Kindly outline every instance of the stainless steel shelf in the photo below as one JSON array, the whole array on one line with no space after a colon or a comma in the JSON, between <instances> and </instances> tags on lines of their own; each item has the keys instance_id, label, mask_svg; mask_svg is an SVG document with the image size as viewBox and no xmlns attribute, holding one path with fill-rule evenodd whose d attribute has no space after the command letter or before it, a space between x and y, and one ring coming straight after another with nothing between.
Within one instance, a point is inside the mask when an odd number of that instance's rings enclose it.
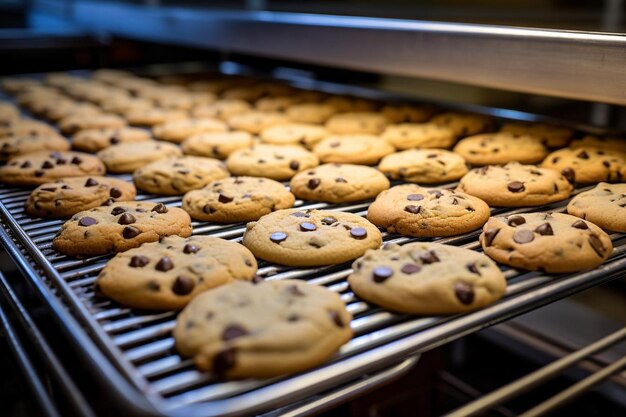
<instances>
[{"instance_id":1,"label":"stainless steel shelf","mask_svg":"<svg viewBox=\"0 0 626 417\"><path fill-rule=\"evenodd\" d=\"M626 105L626 36L618 34L420 21L393 19L256 11L223 11L204 8L154 7L115 3L84 1L74 5L74 17L78 25L93 33L115 35L138 39L213 49L384 74L417 77L520 92L622 105Z\"/></svg>"}]
</instances>

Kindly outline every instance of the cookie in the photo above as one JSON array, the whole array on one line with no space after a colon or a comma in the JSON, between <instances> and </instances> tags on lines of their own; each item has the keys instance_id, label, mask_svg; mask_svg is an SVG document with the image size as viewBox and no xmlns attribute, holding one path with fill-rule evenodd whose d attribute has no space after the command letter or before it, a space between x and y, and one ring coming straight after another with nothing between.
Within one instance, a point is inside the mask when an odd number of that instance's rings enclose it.
<instances>
[{"instance_id":1,"label":"cookie","mask_svg":"<svg viewBox=\"0 0 626 417\"><path fill-rule=\"evenodd\" d=\"M39 86L42 84L39 80L28 78L9 77L5 77L0 80L0 85L4 91L10 93L14 93L22 91L34 86Z\"/></svg>"},{"instance_id":2,"label":"cookie","mask_svg":"<svg viewBox=\"0 0 626 417\"><path fill-rule=\"evenodd\" d=\"M79 212L64 224L53 241L53 248L64 254L74 256L93 256L125 251L132 248L138 247L144 243L155 242L166 236L175 235L186 237L192 234L191 221L188 214L184 210L150 202L117 202L107 206L102 206Z\"/></svg>"},{"instance_id":3,"label":"cookie","mask_svg":"<svg viewBox=\"0 0 626 417\"><path fill-rule=\"evenodd\" d=\"M542 123L532 123L511 122L502 124L501 131L520 135L524 136L528 135L538 137L545 146L549 148L558 148L566 146L569 142L574 134L574 130L566 127Z\"/></svg>"},{"instance_id":4,"label":"cookie","mask_svg":"<svg viewBox=\"0 0 626 417\"><path fill-rule=\"evenodd\" d=\"M133 174L133 180L137 188L149 193L160 195L181 195L189 191L201 188L215 180L230 176L223 162L215 159L193 156L184 157L160 159L135 170Z\"/></svg>"},{"instance_id":5,"label":"cookie","mask_svg":"<svg viewBox=\"0 0 626 417\"><path fill-rule=\"evenodd\" d=\"M480 242L486 255L498 262L517 268L552 273L560 273L575 272L595 268L608 258L612 251L612 242L608 235L597 226L574 216L558 213L527 213L511 215L506 217L493 217L486 223L480 236Z\"/></svg>"},{"instance_id":6,"label":"cookie","mask_svg":"<svg viewBox=\"0 0 626 417\"><path fill-rule=\"evenodd\" d=\"M146 141L144 142L138 142L122 143L105 148L97 153L98 157L106 164L108 171L115 173L131 173L135 170L152 162L169 157L177 157L182 156L182 152L179 147L172 143L153 141Z\"/></svg>"},{"instance_id":7,"label":"cookie","mask_svg":"<svg viewBox=\"0 0 626 417\"><path fill-rule=\"evenodd\" d=\"M319 124L323 124L332 116L337 113L336 109L329 104L326 104L314 102L304 102L290 106L285 112L288 118L294 122L298 123Z\"/></svg>"},{"instance_id":8,"label":"cookie","mask_svg":"<svg viewBox=\"0 0 626 417\"><path fill-rule=\"evenodd\" d=\"M190 92L183 90L179 92L168 92L151 97L155 104L159 107L184 110L189 111L195 107L210 104L216 101L217 99L216 95L208 92Z\"/></svg>"},{"instance_id":9,"label":"cookie","mask_svg":"<svg viewBox=\"0 0 626 417\"><path fill-rule=\"evenodd\" d=\"M626 184L610 184L601 182L593 189L579 194L571 200L567 207L568 213L575 216L585 219L604 229L623 233L626 232Z\"/></svg>"},{"instance_id":10,"label":"cookie","mask_svg":"<svg viewBox=\"0 0 626 417\"><path fill-rule=\"evenodd\" d=\"M371 250L352 264L353 272L348 278L350 288L361 298L387 309L408 314L435 315L461 313L478 309L495 302L503 296L507 285L506 280L499 267L485 255L469 249L435 243L417 242L400 246L396 244L388 244L378 250Z\"/></svg>"},{"instance_id":11,"label":"cookie","mask_svg":"<svg viewBox=\"0 0 626 417\"><path fill-rule=\"evenodd\" d=\"M243 100L251 103L265 96L265 90L260 86L250 85L252 86L234 87L230 88L221 93L221 99L239 100Z\"/></svg>"},{"instance_id":12,"label":"cookie","mask_svg":"<svg viewBox=\"0 0 626 417\"><path fill-rule=\"evenodd\" d=\"M333 115L326 123L325 126L331 132L337 134L369 134L376 135L382 133L388 122L384 116L378 113L368 112L351 112Z\"/></svg>"},{"instance_id":13,"label":"cookie","mask_svg":"<svg viewBox=\"0 0 626 417\"><path fill-rule=\"evenodd\" d=\"M11 103L5 102L0 101L0 126L6 126L20 119L20 113L18 108Z\"/></svg>"},{"instance_id":14,"label":"cookie","mask_svg":"<svg viewBox=\"0 0 626 417\"><path fill-rule=\"evenodd\" d=\"M540 168L533 165L523 165L516 163L510 163L504 166L486 166L472 170L462 178L456 190L478 197L491 206L508 207L538 206L563 200L568 198L573 190L572 186L566 178L557 171L545 168Z\"/></svg>"},{"instance_id":15,"label":"cookie","mask_svg":"<svg viewBox=\"0 0 626 417\"><path fill-rule=\"evenodd\" d=\"M179 143L191 136L204 133L219 132L224 132L228 130L228 126L222 121L215 119L185 119L183 120L177 120L168 122L154 126L152 130L154 137L158 139L175 143Z\"/></svg>"},{"instance_id":16,"label":"cookie","mask_svg":"<svg viewBox=\"0 0 626 417\"><path fill-rule=\"evenodd\" d=\"M70 146L69 142L63 137L57 134L47 134L49 135L27 136L16 136L0 138L0 161L6 161L10 158L38 151L65 151L69 150Z\"/></svg>"},{"instance_id":17,"label":"cookie","mask_svg":"<svg viewBox=\"0 0 626 417\"><path fill-rule=\"evenodd\" d=\"M353 164L370 165L378 164L381 158L394 152L395 148L387 142L376 136L364 134L347 134L327 137L321 141L314 147L313 151L318 158L323 162L349 163Z\"/></svg>"},{"instance_id":18,"label":"cookie","mask_svg":"<svg viewBox=\"0 0 626 417\"><path fill-rule=\"evenodd\" d=\"M100 273L95 284L98 292L125 306L141 309L158 310L180 310L193 298L204 291L239 280L248 281L254 279L257 269L257 263L252 254L240 244L210 236L193 236L186 238L175 236L168 236L157 242L146 243L139 247L118 254L107 263Z\"/></svg>"},{"instance_id":19,"label":"cookie","mask_svg":"<svg viewBox=\"0 0 626 417\"><path fill-rule=\"evenodd\" d=\"M400 150L415 148L450 148L456 141L457 136L453 129L433 123L404 123L389 126L385 129L381 137L396 148Z\"/></svg>"},{"instance_id":20,"label":"cookie","mask_svg":"<svg viewBox=\"0 0 626 417\"><path fill-rule=\"evenodd\" d=\"M91 155L78 152L38 151L15 157L10 159L6 165L0 167L0 182L5 184L16 185L39 185L54 181L61 178L82 176L89 175L103 175L105 172L105 167L101 160Z\"/></svg>"},{"instance_id":21,"label":"cookie","mask_svg":"<svg viewBox=\"0 0 626 417\"><path fill-rule=\"evenodd\" d=\"M129 127L124 127L120 128L112 128L90 129L81 130L72 137L72 148L80 151L89 152L97 152L110 146L123 143L144 142L151 140L149 132L144 129Z\"/></svg>"},{"instance_id":22,"label":"cookie","mask_svg":"<svg viewBox=\"0 0 626 417\"><path fill-rule=\"evenodd\" d=\"M51 100L48 105L42 105L39 109L40 115L49 121L53 122L57 122L69 116L80 117L89 117L102 114L103 113L101 109L93 104L84 102Z\"/></svg>"},{"instance_id":23,"label":"cookie","mask_svg":"<svg viewBox=\"0 0 626 417\"><path fill-rule=\"evenodd\" d=\"M301 171L292 178L290 184L291 191L299 198L305 200L323 201L333 203L342 203L370 199L375 197L381 192L389 188L390 184L388 179L380 172L373 168L359 165L337 164L324 164L312 169Z\"/></svg>"},{"instance_id":24,"label":"cookie","mask_svg":"<svg viewBox=\"0 0 626 417\"><path fill-rule=\"evenodd\" d=\"M177 349L184 357L191 357L198 368L223 378L266 378L298 372L323 364L345 343L351 339L352 333L350 326L351 317L339 295L321 286L312 285L298 280L263 281L257 284L239 281L206 292L193 299L178 317L173 333Z\"/></svg>"},{"instance_id":25,"label":"cookie","mask_svg":"<svg viewBox=\"0 0 626 417\"><path fill-rule=\"evenodd\" d=\"M377 228L365 219L355 214L342 212L316 210L302 211L292 209L277 211L261 217L258 221L247 224L242 243L257 257L267 261L290 266L317 266L343 263L354 259L364 254L366 250L380 247L382 240L381 234Z\"/></svg>"},{"instance_id":26,"label":"cookie","mask_svg":"<svg viewBox=\"0 0 626 417\"><path fill-rule=\"evenodd\" d=\"M85 79L78 77L65 73L61 72L57 72L55 73L50 73L46 74L44 78L44 82L48 85L56 87L62 89L76 82L81 82Z\"/></svg>"},{"instance_id":27,"label":"cookie","mask_svg":"<svg viewBox=\"0 0 626 417\"><path fill-rule=\"evenodd\" d=\"M87 116L81 115L74 115L72 114L61 119L58 123L59 129L66 134L73 134L81 130L87 129L106 128L119 128L127 125L126 121L120 116L112 114L99 114Z\"/></svg>"},{"instance_id":28,"label":"cookie","mask_svg":"<svg viewBox=\"0 0 626 417\"><path fill-rule=\"evenodd\" d=\"M426 188L411 184L406 184L393 187L387 191L383 191L369 207L367 218L374 224L385 229L390 233L395 233L408 236L421 237L437 237L458 235L478 229L488 220L490 213L488 205L480 199L461 192L452 191L446 189Z\"/></svg>"},{"instance_id":29,"label":"cookie","mask_svg":"<svg viewBox=\"0 0 626 417\"><path fill-rule=\"evenodd\" d=\"M610 182L622 182L626 177L626 153L607 149L591 147L581 147L573 149L571 148L566 148L553 152L546 157L541 166L547 168L554 169L560 172L571 182L575 182L581 184L591 184L603 181Z\"/></svg>"},{"instance_id":30,"label":"cookie","mask_svg":"<svg viewBox=\"0 0 626 417\"><path fill-rule=\"evenodd\" d=\"M431 122L441 126L447 127L453 130L458 138L479 134L479 133L491 131L493 128L494 122L491 117L477 114L458 112L444 112L435 116L430 120Z\"/></svg>"},{"instance_id":31,"label":"cookie","mask_svg":"<svg viewBox=\"0 0 626 417\"><path fill-rule=\"evenodd\" d=\"M427 106L399 104L388 104L381 108L380 113L387 119L389 123L398 124L406 124L423 123L430 119L437 111L435 108Z\"/></svg>"},{"instance_id":32,"label":"cookie","mask_svg":"<svg viewBox=\"0 0 626 417\"><path fill-rule=\"evenodd\" d=\"M103 69L94 70L91 74L92 79L104 82L115 85L121 80L127 79L134 78L133 74L127 71L122 70L112 69L103 68Z\"/></svg>"},{"instance_id":33,"label":"cookie","mask_svg":"<svg viewBox=\"0 0 626 417\"><path fill-rule=\"evenodd\" d=\"M569 147L574 149L588 147L595 147L610 150L622 152L626 152L626 139L621 137L613 136L605 136L603 137L599 136L587 135L582 138L572 140Z\"/></svg>"},{"instance_id":34,"label":"cookie","mask_svg":"<svg viewBox=\"0 0 626 417\"><path fill-rule=\"evenodd\" d=\"M282 146L261 144L249 149L241 149L231 153L226 162L228 169L233 175L244 176L265 177L280 181L290 179L297 171L313 168L319 164L318 158L312 153L299 146L291 145L286 145Z\"/></svg>"},{"instance_id":35,"label":"cookie","mask_svg":"<svg viewBox=\"0 0 626 417\"><path fill-rule=\"evenodd\" d=\"M150 127L167 122L177 120L182 120L188 118L187 112L176 109L169 109L153 107L151 108L140 107L138 108L134 108L123 114L129 124L137 126L145 126Z\"/></svg>"},{"instance_id":36,"label":"cookie","mask_svg":"<svg viewBox=\"0 0 626 417\"><path fill-rule=\"evenodd\" d=\"M246 131L253 134L259 134L264 130L270 127L289 123L289 119L284 114L276 112L247 111L247 112L228 117L227 122L232 129Z\"/></svg>"},{"instance_id":37,"label":"cookie","mask_svg":"<svg viewBox=\"0 0 626 417\"><path fill-rule=\"evenodd\" d=\"M45 123L30 119L19 119L0 125L0 138L32 136L41 136L54 135L59 133L55 129Z\"/></svg>"},{"instance_id":38,"label":"cookie","mask_svg":"<svg viewBox=\"0 0 626 417\"><path fill-rule=\"evenodd\" d=\"M324 103L332 106L338 112L370 112L374 110L378 107L378 103L374 101L368 99L355 97L334 95L326 99Z\"/></svg>"},{"instance_id":39,"label":"cookie","mask_svg":"<svg viewBox=\"0 0 626 417\"><path fill-rule=\"evenodd\" d=\"M247 102L243 100L231 100L222 99L210 104L196 107L192 112L193 116L199 118L217 118L222 120L226 120L231 117L240 114L248 112L252 110L252 106Z\"/></svg>"},{"instance_id":40,"label":"cookie","mask_svg":"<svg viewBox=\"0 0 626 417\"><path fill-rule=\"evenodd\" d=\"M206 133L192 136L184 140L181 145L181 148L185 154L190 155L203 156L221 159L226 159L229 155L238 150L252 147L253 141L252 136L249 132L235 131L226 132Z\"/></svg>"},{"instance_id":41,"label":"cookie","mask_svg":"<svg viewBox=\"0 0 626 417\"><path fill-rule=\"evenodd\" d=\"M422 183L435 183L448 182L457 180L467 173L468 169L464 158L457 154L446 150L438 149L411 149L391 154L384 157L377 168L391 179L397 179L409 182Z\"/></svg>"},{"instance_id":42,"label":"cookie","mask_svg":"<svg viewBox=\"0 0 626 417\"><path fill-rule=\"evenodd\" d=\"M267 178L247 177L232 177L214 181L202 189L188 192L183 199L182 206L184 210L188 212L193 219L221 223L234 223L258 220L262 216L274 211L293 207L295 200L294 195L286 189L284 185L276 181Z\"/></svg>"},{"instance_id":43,"label":"cookie","mask_svg":"<svg viewBox=\"0 0 626 417\"><path fill-rule=\"evenodd\" d=\"M129 96L113 96L101 102L100 105L103 111L117 114L123 116L127 113L139 109L149 109L154 106L152 101L148 99Z\"/></svg>"},{"instance_id":44,"label":"cookie","mask_svg":"<svg viewBox=\"0 0 626 417\"><path fill-rule=\"evenodd\" d=\"M132 183L113 178L100 176L77 177L65 178L52 182L43 184L32 191L25 205L26 212L33 217L45 217L66 218L84 210L118 201L133 201L136 196L136 190Z\"/></svg>"},{"instance_id":45,"label":"cookie","mask_svg":"<svg viewBox=\"0 0 626 417\"><path fill-rule=\"evenodd\" d=\"M262 131L260 137L262 142L278 145L286 145L299 144L311 149L325 137L330 133L322 126L312 124L296 123L289 123L268 128Z\"/></svg>"},{"instance_id":46,"label":"cookie","mask_svg":"<svg viewBox=\"0 0 626 417\"><path fill-rule=\"evenodd\" d=\"M265 97L261 98L255 102L254 106L257 110L261 111L270 112L285 112L289 107L298 103L302 101L302 98L295 96L280 96L276 97Z\"/></svg>"},{"instance_id":47,"label":"cookie","mask_svg":"<svg viewBox=\"0 0 626 417\"><path fill-rule=\"evenodd\" d=\"M524 164L532 164L537 163L543 160L549 152L538 137L526 135L527 136L502 132L477 135L468 137L458 142L453 150L464 157L466 161L473 165L500 165L512 162L518 162Z\"/></svg>"}]
</instances>

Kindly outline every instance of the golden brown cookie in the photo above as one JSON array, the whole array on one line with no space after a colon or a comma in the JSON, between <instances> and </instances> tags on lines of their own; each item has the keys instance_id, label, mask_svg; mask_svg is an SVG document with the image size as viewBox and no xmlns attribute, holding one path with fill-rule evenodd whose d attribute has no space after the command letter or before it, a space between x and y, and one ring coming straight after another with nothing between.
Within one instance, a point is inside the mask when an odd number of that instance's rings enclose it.
<instances>
[{"instance_id":1,"label":"golden brown cookie","mask_svg":"<svg viewBox=\"0 0 626 417\"><path fill-rule=\"evenodd\" d=\"M203 156L221 159L225 159L231 154L237 150L251 148L253 143L252 135L248 132L236 131L223 132L207 133L191 136L182 142L181 147L184 153L190 155Z\"/></svg>"},{"instance_id":2,"label":"golden brown cookie","mask_svg":"<svg viewBox=\"0 0 626 417\"><path fill-rule=\"evenodd\" d=\"M319 164L318 158L314 154L299 146L291 145L271 145L261 144L249 149L241 149L231 153L226 162L229 171L233 174L239 176L246 176L265 177L277 180L288 180L296 173L301 170L312 168Z\"/></svg>"},{"instance_id":3,"label":"golden brown cookie","mask_svg":"<svg viewBox=\"0 0 626 417\"><path fill-rule=\"evenodd\" d=\"M329 136L321 141L314 147L313 151L322 162L346 163L368 165L375 165L385 156L394 152L395 148L387 142L381 139L377 136L364 134L347 134L345 135L339 135Z\"/></svg>"}]
</instances>

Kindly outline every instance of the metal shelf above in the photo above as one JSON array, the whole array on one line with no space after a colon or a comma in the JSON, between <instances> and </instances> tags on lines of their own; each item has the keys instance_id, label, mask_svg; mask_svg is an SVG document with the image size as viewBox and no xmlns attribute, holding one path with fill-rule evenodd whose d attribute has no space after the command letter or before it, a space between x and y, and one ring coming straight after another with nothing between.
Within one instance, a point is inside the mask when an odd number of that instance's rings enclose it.
<instances>
[{"instance_id":1,"label":"metal shelf above","mask_svg":"<svg viewBox=\"0 0 626 417\"><path fill-rule=\"evenodd\" d=\"M626 105L626 36L621 34L541 29L392 19L259 11L226 11L203 8L155 7L118 3L85 1L75 3L73 16L78 25L91 32L166 43L192 46L383 74L425 78L519 92Z\"/></svg>"}]
</instances>

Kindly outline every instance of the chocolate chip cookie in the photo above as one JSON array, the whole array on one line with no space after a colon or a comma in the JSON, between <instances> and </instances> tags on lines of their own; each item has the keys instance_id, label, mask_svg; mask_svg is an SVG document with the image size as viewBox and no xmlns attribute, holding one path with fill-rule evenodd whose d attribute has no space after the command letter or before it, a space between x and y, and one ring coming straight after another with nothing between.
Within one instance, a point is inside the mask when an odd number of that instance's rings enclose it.
<instances>
[{"instance_id":1,"label":"chocolate chip cookie","mask_svg":"<svg viewBox=\"0 0 626 417\"><path fill-rule=\"evenodd\" d=\"M454 152L458 153L464 157L470 164L482 166L483 165L500 165L512 162L517 162L525 164L532 164L540 162L545 158L549 151L543 144L539 137L527 135L526 136L504 132L499 132L495 133L485 134L471 136L461 140L454 148Z\"/></svg>"},{"instance_id":2,"label":"chocolate chip cookie","mask_svg":"<svg viewBox=\"0 0 626 417\"><path fill-rule=\"evenodd\" d=\"M626 153L626 138L615 136L598 136L588 135L581 138L572 140L569 147L571 148L575 148L594 147L609 150L617 151Z\"/></svg>"},{"instance_id":3,"label":"chocolate chip cookie","mask_svg":"<svg viewBox=\"0 0 626 417\"><path fill-rule=\"evenodd\" d=\"M626 153L607 149L591 147L581 147L576 149L566 148L555 151L546 157L541 166L547 168L554 169L562 173L569 181L581 184L591 184L603 181L610 182L620 182L626 179Z\"/></svg>"},{"instance_id":4,"label":"chocolate chip cookie","mask_svg":"<svg viewBox=\"0 0 626 417\"><path fill-rule=\"evenodd\" d=\"M247 102L243 100L227 99L222 99L210 104L196 107L192 112L194 117L203 118L207 117L216 118L223 120L226 120L232 116L248 112L252 110L252 106Z\"/></svg>"},{"instance_id":5,"label":"chocolate chip cookie","mask_svg":"<svg viewBox=\"0 0 626 417\"><path fill-rule=\"evenodd\" d=\"M11 124L11 123L20 119L20 113L18 108L14 105L12 103L0 101L0 126L5 126Z\"/></svg>"},{"instance_id":6,"label":"chocolate chip cookie","mask_svg":"<svg viewBox=\"0 0 626 417\"><path fill-rule=\"evenodd\" d=\"M247 177L232 177L214 181L201 190L197 190L187 193L183 199L183 209L188 212L193 219L221 223L233 223L257 220L264 215L276 210L290 208L294 205L295 199L294 195L286 189L284 185L276 181L267 178Z\"/></svg>"},{"instance_id":7,"label":"chocolate chip cookie","mask_svg":"<svg viewBox=\"0 0 626 417\"><path fill-rule=\"evenodd\" d=\"M493 131L494 121L491 117L477 114L458 112L444 112L435 116L430 120L431 122L441 126L447 127L453 130L458 138L474 135L484 132Z\"/></svg>"},{"instance_id":8,"label":"chocolate chip cookie","mask_svg":"<svg viewBox=\"0 0 626 417\"><path fill-rule=\"evenodd\" d=\"M179 208L168 207L161 203L143 202L117 202L107 206L102 206L79 212L64 224L53 241L54 249L64 254L74 256L92 256L125 251L132 248L138 247L144 243L157 241L165 236L176 235L184 237L190 236L192 232L191 221L188 214L183 210Z\"/></svg>"},{"instance_id":9,"label":"chocolate chip cookie","mask_svg":"<svg viewBox=\"0 0 626 417\"><path fill-rule=\"evenodd\" d=\"M182 152L178 146L171 143L156 141L147 141L145 142L140 142L122 143L105 148L97 153L98 157L106 164L108 171L115 173L131 173L135 170L152 162L169 157L178 157L182 156Z\"/></svg>"},{"instance_id":10,"label":"chocolate chip cookie","mask_svg":"<svg viewBox=\"0 0 626 417\"><path fill-rule=\"evenodd\" d=\"M138 189L157 195L181 195L189 191L201 188L215 180L230 176L224 163L216 159L192 156L184 156L186 157L168 158L155 161L135 170L133 174L133 180Z\"/></svg>"},{"instance_id":11,"label":"chocolate chip cookie","mask_svg":"<svg viewBox=\"0 0 626 417\"><path fill-rule=\"evenodd\" d=\"M315 210L303 211L292 209L277 211L261 217L258 221L248 223L242 242L259 258L267 261L290 266L316 266L343 263L359 257L368 249L378 248L382 242L382 237L378 229L365 219L355 214L342 212Z\"/></svg>"},{"instance_id":12,"label":"chocolate chip cookie","mask_svg":"<svg viewBox=\"0 0 626 417\"><path fill-rule=\"evenodd\" d=\"M59 133L53 128L45 123L36 120L28 119L17 119L0 125L0 138L20 137L29 136L43 136L57 134Z\"/></svg>"},{"instance_id":13,"label":"chocolate chip cookie","mask_svg":"<svg viewBox=\"0 0 626 417\"><path fill-rule=\"evenodd\" d=\"M387 142L381 139L377 136L364 134L351 134L349 135L342 135L330 136L324 139L315 146L313 150L321 162L326 162L345 163L367 165L376 165L381 159L381 158L394 152L395 148Z\"/></svg>"},{"instance_id":14,"label":"chocolate chip cookie","mask_svg":"<svg viewBox=\"0 0 626 417\"><path fill-rule=\"evenodd\" d=\"M324 363L345 343L351 339L352 333L350 326L351 317L339 295L321 286L312 285L298 280L263 281L257 284L239 281L205 292L192 300L178 317L173 333L178 351L185 357L192 357L198 368L223 378L266 378L302 371Z\"/></svg>"},{"instance_id":15,"label":"chocolate chip cookie","mask_svg":"<svg viewBox=\"0 0 626 417\"><path fill-rule=\"evenodd\" d=\"M335 134L369 134L376 135L382 133L388 122L386 118L382 114L371 112L348 112L334 115L327 121L325 125L328 130Z\"/></svg>"},{"instance_id":16,"label":"chocolate chip cookie","mask_svg":"<svg viewBox=\"0 0 626 417\"><path fill-rule=\"evenodd\" d=\"M55 133L54 134L31 136L15 136L0 138L0 161L6 161L13 157L39 151L68 151L70 147L69 142L63 137Z\"/></svg>"},{"instance_id":17,"label":"chocolate chip cookie","mask_svg":"<svg viewBox=\"0 0 626 417\"><path fill-rule=\"evenodd\" d=\"M114 178L99 176L85 176L79 177L64 178L53 182L42 184L31 193L25 205L26 212L33 217L47 217L66 218L84 210L118 201L131 201L135 199L136 193L135 187L131 183Z\"/></svg>"},{"instance_id":18,"label":"chocolate chip cookie","mask_svg":"<svg viewBox=\"0 0 626 417\"><path fill-rule=\"evenodd\" d=\"M262 142L278 145L290 145L299 144L311 149L325 137L330 133L323 127L318 125L299 123L289 123L268 128L262 131L260 137Z\"/></svg>"},{"instance_id":19,"label":"chocolate chip cookie","mask_svg":"<svg viewBox=\"0 0 626 417\"><path fill-rule=\"evenodd\" d=\"M251 133L240 131L230 131L228 132L206 133L192 136L182 142L181 147L185 154L190 155L203 156L220 159L226 159L229 155L238 150L252 147L253 141Z\"/></svg>"},{"instance_id":20,"label":"chocolate chip cookie","mask_svg":"<svg viewBox=\"0 0 626 417\"><path fill-rule=\"evenodd\" d=\"M484 227L480 239L485 254L500 263L523 269L553 273L575 272L595 268L608 258L612 251L612 243L608 235L597 226L580 218L560 213L527 213L501 217L491 217Z\"/></svg>"},{"instance_id":21,"label":"chocolate chip cookie","mask_svg":"<svg viewBox=\"0 0 626 417\"><path fill-rule=\"evenodd\" d=\"M301 170L313 168L319 164L318 158L312 153L299 146L291 145L269 145L261 144L249 149L241 149L234 152L227 158L227 165L228 169L232 174L240 176L248 176L265 177L277 180L288 180L296 173Z\"/></svg>"},{"instance_id":22,"label":"chocolate chip cookie","mask_svg":"<svg viewBox=\"0 0 626 417\"><path fill-rule=\"evenodd\" d=\"M105 172L105 167L101 160L91 155L77 152L60 152L38 151L11 158L6 165L0 167L0 182L12 185L38 185L54 181L61 178L82 176L89 175L103 175Z\"/></svg>"},{"instance_id":23,"label":"chocolate chip cookie","mask_svg":"<svg viewBox=\"0 0 626 417\"><path fill-rule=\"evenodd\" d=\"M291 191L299 198L306 200L322 201L333 203L342 203L370 199L375 197L381 192L389 188L390 184L388 179L380 172L373 168L359 165L343 164L325 164L312 169L301 171L292 178L290 184Z\"/></svg>"},{"instance_id":24,"label":"chocolate chip cookie","mask_svg":"<svg viewBox=\"0 0 626 417\"><path fill-rule=\"evenodd\" d=\"M501 131L524 136L527 135L538 137L545 146L549 148L560 148L566 146L574 134L574 130L566 127L542 123L533 123L512 122L506 123L501 127Z\"/></svg>"},{"instance_id":25,"label":"chocolate chip cookie","mask_svg":"<svg viewBox=\"0 0 626 417\"><path fill-rule=\"evenodd\" d=\"M566 178L557 171L544 168L540 168L533 165L523 165L516 163L510 163L504 166L486 166L472 170L462 178L457 189L461 191L480 198L491 206L508 207L538 206L567 199L573 190L572 186Z\"/></svg>"},{"instance_id":26,"label":"chocolate chip cookie","mask_svg":"<svg viewBox=\"0 0 626 417\"><path fill-rule=\"evenodd\" d=\"M446 150L438 149L411 149L391 154L384 157L377 168L391 179L401 179L408 182L423 183L438 183L459 180L468 170L467 165L463 157L455 153Z\"/></svg>"},{"instance_id":27,"label":"chocolate chip cookie","mask_svg":"<svg viewBox=\"0 0 626 417\"><path fill-rule=\"evenodd\" d=\"M461 192L435 188L426 188L411 184L396 186L380 194L369 208L367 218L374 224L385 229L390 233L397 233L403 235L419 237L437 237L457 235L469 232L479 228L488 220L490 213L488 205L480 199Z\"/></svg>"},{"instance_id":28,"label":"chocolate chip cookie","mask_svg":"<svg viewBox=\"0 0 626 417\"><path fill-rule=\"evenodd\" d=\"M130 125L141 126L146 126L150 127L170 121L188 119L188 113L182 110L153 107L149 108L143 107L136 107L124 113L124 116Z\"/></svg>"},{"instance_id":29,"label":"chocolate chip cookie","mask_svg":"<svg viewBox=\"0 0 626 417\"><path fill-rule=\"evenodd\" d=\"M332 116L337 112L335 108L329 104L325 104L316 102L303 102L289 107L285 112L288 118L294 122L299 123L318 124L323 124Z\"/></svg>"},{"instance_id":30,"label":"chocolate chip cookie","mask_svg":"<svg viewBox=\"0 0 626 417\"><path fill-rule=\"evenodd\" d=\"M87 129L110 128L117 128L124 127L128 124L122 117L112 114L99 114L90 116L78 115L70 115L63 118L58 122L59 129L66 134L73 134L81 130Z\"/></svg>"},{"instance_id":31,"label":"chocolate chip cookie","mask_svg":"<svg viewBox=\"0 0 626 417\"><path fill-rule=\"evenodd\" d=\"M176 120L157 125L153 127L153 134L155 138L175 143L180 143L184 140L192 136L204 133L219 132L224 132L228 130L228 126L223 121L216 119L199 119L194 119Z\"/></svg>"},{"instance_id":32,"label":"chocolate chip cookie","mask_svg":"<svg viewBox=\"0 0 626 417\"><path fill-rule=\"evenodd\" d=\"M347 278L351 288L359 297L388 309L409 314L432 315L461 313L478 309L494 302L502 297L506 289L506 280L499 267L485 255L469 249L435 243L417 242L400 246L396 244L387 244L381 249L367 251L365 255L354 262L352 266L354 272Z\"/></svg>"},{"instance_id":33,"label":"chocolate chip cookie","mask_svg":"<svg viewBox=\"0 0 626 417\"><path fill-rule=\"evenodd\" d=\"M100 273L95 284L98 292L126 306L142 309L157 310L181 310L192 298L205 291L237 280L250 281L255 277L257 266L254 256L242 245L219 238L208 236L193 236L186 238L175 236L168 236L157 242L146 243L139 247L118 254L107 263Z\"/></svg>"},{"instance_id":34,"label":"chocolate chip cookie","mask_svg":"<svg viewBox=\"0 0 626 417\"><path fill-rule=\"evenodd\" d=\"M381 114L391 123L397 124L402 123L422 123L430 119L438 110L430 106L397 104L387 104L381 108Z\"/></svg>"},{"instance_id":35,"label":"chocolate chip cookie","mask_svg":"<svg viewBox=\"0 0 626 417\"><path fill-rule=\"evenodd\" d=\"M626 232L626 184L610 184L601 182L593 189L579 194L571 200L567 207L568 213L575 216L585 219L599 226L604 229L619 232Z\"/></svg>"},{"instance_id":36,"label":"chocolate chip cookie","mask_svg":"<svg viewBox=\"0 0 626 417\"><path fill-rule=\"evenodd\" d=\"M115 128L89 129L82 130L73 136L72 141L72 148L80 151L89 152L97 152L112 145L135 142L145 142L151 139L149 132L144 129L129 127Z\"/></svg>"},{"instance_id":37,"label":"chocolate chip cookie","mask_svg":"<svg viewBox=\"0 0 626 417\"><path fill-rule=\"evenodd\" d=\"M449 148L456 142L457 136L455 131L449 127L443 126L433 123L404 123L400 124L387 126L381 137L398 149L402 150L414 148Z\"/></svg>"},{"instance_id":38,"label":"chocolate chip cookie","mask_svg":"<svg viewBox=\"0 0 626 417\"><path fill-rule=\"evenodd\" d=\"M228 117L227 122L232 129L246 131L252 134L258 135L264 130L271 127L289 123L289 119L284 114L277 112L248 111L248 112L243 113Z\"/></svg>"}]
</instances>

